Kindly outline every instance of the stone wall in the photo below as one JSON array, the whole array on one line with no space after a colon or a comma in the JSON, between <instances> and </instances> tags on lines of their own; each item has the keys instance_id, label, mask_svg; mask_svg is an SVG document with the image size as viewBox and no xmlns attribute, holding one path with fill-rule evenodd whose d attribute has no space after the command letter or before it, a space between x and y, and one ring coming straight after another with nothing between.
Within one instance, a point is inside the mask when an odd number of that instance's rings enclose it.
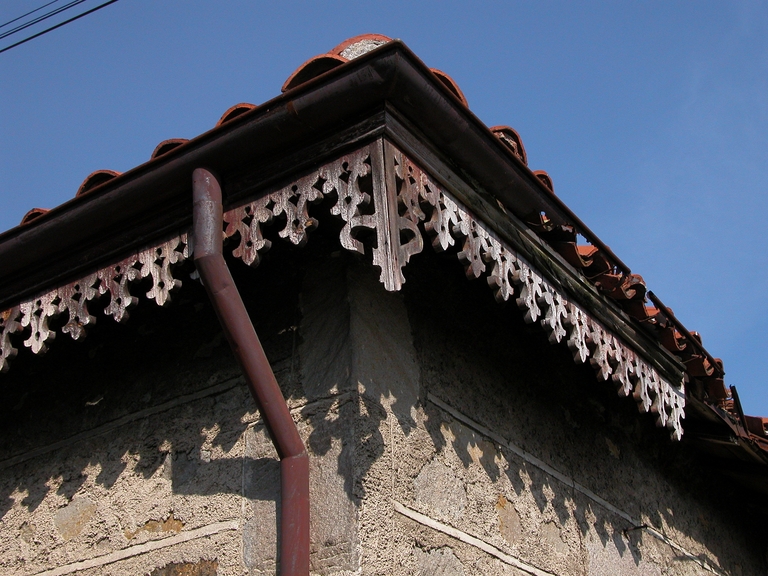
<instances>
[{"instance_id":1,"label":"stone wall","mask_svg":"<svg viewBox=\"0 0 768 576\"><path fill-rule=\"evenodd\" d=\"M631 401L618 397L610 384L599 383L589 367L575 365L566 347L550 346L543 330L526 325L514 305L499 306L481 283L467 282L459 266L428 252L410 267L402 294L382 292L374 271L359 263L346 270L348 301L323 307L325 318L304 318L301 333L312 323L348 317L351 352L349 390L360 395L354 445L356 470L351 498L358 500L360 569L363 574L545 574L568 575L691 574L762 574L766 572L766 530L749 513L749 499L734 491L684 443L671 442L666 432L655 427L651 416L638 414ZM332 282L315 277L305 285L304 294L339 292ZM311 342L322 349L321 338Z\"/></svg>"},{"instance_id":2,"label":"stone wall","mask_svg":"<svg viewBox=\"0 0 768 576\"><path fill-rule=\"evenodd\" d=\"M262 422L201 286L183 274L184 285L166 309L142 300L123 326L101 316L85 341L75 342L65 336L52 343L49 352L41 358L21 351L11 371L2 376L0 434L0 529L5 543L0 549L0 573L9 576L39 574L201 576L246 574L247 543L243 541L257 503L275 508L274 494L253 492L247 478L262 463L255 455L254 443ZM239 269L249 292L246 298L278 378L294 405L299 402L291 391L299 385L294 363L299 282L291 272L274 266L280 277L264 284L262 272Z\"/></svg>"},{"instance_id":3,"label":"stone wall","mask_svg":"<svg viewBox=\"0 0 768 576\"><path fill-rule=\"evenodd\" d=\"M324 255L318 252L278 253L254 271L232 263L247 304L311 456L312 570L314 574L555 575L708 574L752 575L766 573L766 531L748 522L735 497L682 445L673 443L628 401L620 399L586 367L574 365L565 347L551 346L537 329L526 326L513 304L499 306L485 287L466 281L460 266L426 251L412 261L402 293L385 293L375 269L346 254ZM142 304L123 327L102 318L84 343L57 339L46 357L19 357L3 380L0 458L1 573L14 576L46 574L128 574L220 576L275 573L280 468L272 445L200 287L189 280L168 309Z\"/></svg>"}]
</instances>

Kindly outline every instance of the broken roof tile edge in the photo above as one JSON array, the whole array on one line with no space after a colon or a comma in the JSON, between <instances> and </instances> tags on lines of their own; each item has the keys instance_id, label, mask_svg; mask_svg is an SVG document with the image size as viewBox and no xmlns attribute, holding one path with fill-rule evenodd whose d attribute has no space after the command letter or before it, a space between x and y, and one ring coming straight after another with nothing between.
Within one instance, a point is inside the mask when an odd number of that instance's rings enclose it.
<instances>
[{"instance_id":1,"label":"broken roof tile edge","mask_svg":"<svg viewBox=\"0 0 768 576\"><path fill-rule=\"evenodd\" d=\"M396 57L395 68L388 68L389 73L394 71L402 89L402 80L412 81L415 77L409 75L410 69L398 67L407 61L422 76L434 75L434 71L428 68L398 39L378 44L368 51L330 71L308 80L285 93L261 105L245 110L235 118L227 118L228 110L213 129L174 149L169 156L180 158L192 155L195 150L227 133L240 128L246 123L280 109L288 108L288 112L297 115L301 105L309 105L301 100L318 89L323 89L345 75L354 74L353 70L384 60L391 55ZM545 204L543 212L550 221L562 226L573 226L576 231L586 237L602 254L602 258L621 271L619 279L631 279L628 268L570 210L558 197L551 193L551 187L525 165L525 160L500 139L492 138L503 152L518 164L529 187L548 192L548 198L537 197ZM47 212L40 211L32 221L26 220L24 226L18 226L0 235L0 245L10 238L21 233L27 234L45 226L48 222L60 216L62 212L81 202L91 202L95 196L106 195L130 181L166 165L171 160L163 155L92 188L99 193L82 195ZM641 305L626 310L640 320L665 329L667 320L657 311L650 313L648 308ZM451 118L462 120L482 132L491 133L489 129L464 106L459 105L457 113L454 109ZM680 352L678 333L672 330L669 349L674 352ZM441 81L437 81L435 86L456 101L456 94ZM698 341L690 340L691 344L705 355L709 356ZM354 38L337 46L338 51L344 51L340 47L354 44ZM619 297L627 291L622 285L616 288ZM389 92L387 98L397 101L397 94ZM509 206L502 194L498 200ZM577 265L583 272L588 273L584 265ZM539 230L535 230L540 236L547 237ZM549 242L557 249L557 242ZM501 172L497 181L504 177ZM384 85L388 81L380 79Z\"/></svg>"}]
</instances>

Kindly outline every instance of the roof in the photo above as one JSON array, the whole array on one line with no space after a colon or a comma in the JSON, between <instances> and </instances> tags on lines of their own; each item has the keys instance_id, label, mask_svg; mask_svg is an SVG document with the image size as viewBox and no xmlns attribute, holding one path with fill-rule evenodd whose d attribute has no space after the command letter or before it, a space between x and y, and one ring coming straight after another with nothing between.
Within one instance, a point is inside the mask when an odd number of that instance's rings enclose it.
<instances>
[{"instance_id":1,"label":"roof","mask_svg":"<svg viewBox=\"0 0 768 576\"><path fill-rule=\"evenodd\" d=\"M35 208L26 213L19 226L0 234L0 367L6 371L20 347L43 353L56 332L49 320L60 317L60 330L78 340L96 318L87 305L99 295L111 296L103 314L122 322L138 297L131 293L131 285L142 278L152 279L152 289L145 296L164 306L180 281L173 276L173 266L189 258L188 230L191 222L191 172L204 166L221 175L225 187L226 229L233 255L254 266L269 245L260 230L275 217L287 219L280 236L299 246L317 221L309 215L309 205L325 194L339 198L331 212L346 222L339 241L345 249L371 252L387 290L398 290L405 280L401 272L412 254L423 249L422 232L428 232L437 250L455 249L470 277L486 277L499 300L515 299L529 321L542 324L555 344L568 343L577 361L592 363L599 378L614 381L620 394L632 397L678 440L684 431L714 458L768 465L768 419L744 415L735 387L725 387L723 364L703 348L699 334L689 332L635 274L557 197L552 179L544 171L531 171L521 136L509 126L487 127L472 113L461 90L446 73L426 67L401 41L370 33L350 39L302 64L284 83L281 95L259 106L243 103L229 108L211 130L191 140L173 139L159 143L147 162L124 173L98 169L87 177L71 200L50 210ZM399 191L396 198L375 198L375 189L352 189L348 179L368 177L379 168ZM366 227L379 235L375 248L364 247L355 234Z\"/></svg>"}]
</instances>

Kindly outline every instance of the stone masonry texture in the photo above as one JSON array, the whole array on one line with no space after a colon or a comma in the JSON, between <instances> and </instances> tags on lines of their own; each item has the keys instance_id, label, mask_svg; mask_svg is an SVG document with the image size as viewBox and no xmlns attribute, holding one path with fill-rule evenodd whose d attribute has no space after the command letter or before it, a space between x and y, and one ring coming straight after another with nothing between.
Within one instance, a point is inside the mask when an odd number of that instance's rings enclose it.
<instances>
[{"instance_id":1,"label":"stone masonry texture","mask_svg":"<svg viewBox=\"0 0 768 576\"><path fill-rule=\"evenodd\" d=\"M413 258L402 293L387 293L378 281L378 270L357 257L327 250L321 234L300 251L277 245L257 270L232 261L233 273L311 457L311 572L316 575L518 575L535 573L561 576L708 575L702 566L546 470L557 471L631 517L639 519L721 573L735 576L766 575L767 531L748 514L747 504L683 443L675 444L584 366L575 366L565 346L549 346L542 330L525 325L514 304L496 305L488 288L466 280L458 263L427 251ZM10 576L55 575L246 576L277 573L280 494L278 457L200 284L188 279L166 309L142 302L123 326L102 317L84 342L58 339L44 358L20 353L12 371L0 377L0 573Z\"/></svg>"}]
</instances>

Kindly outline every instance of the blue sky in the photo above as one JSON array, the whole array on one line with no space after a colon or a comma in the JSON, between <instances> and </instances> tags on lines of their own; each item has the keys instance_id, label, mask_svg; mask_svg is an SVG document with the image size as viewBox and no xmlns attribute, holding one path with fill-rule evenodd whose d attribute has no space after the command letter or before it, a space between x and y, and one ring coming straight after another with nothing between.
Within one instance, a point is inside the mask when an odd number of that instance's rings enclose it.
<instances>
[{"instance_id":1,"label":"blue sky","mask_svg":"<svg viewBox=\"0 0 768 576\"><path fill-rule=\"evenodd\" d=\"M279 94L281 84L303 61L354 35L372 31L404 40L427 64L451 75L465 93L472 111L487 125L508 124L519 130L532 168L550 172L558 195L670 306L689 329L699 331L708 350L725 361L726 383L737 385L747 413L768 416L768 393L764 365L768 350L768 271L764 230L768 195L768 4L756 2L421 2L285 2L121 0L99 12L0 55L0 230L12 228L31 207L53 207L72 197L84 178L97 168L124 171L147 160L157 143L171 137L192 137L212 127L226 108L241 101L259 104ZM45 3L41 0L5 1L0 4L0 24ZM94 7L102 1L88 0L82 7Z\"/></svg>"}]
</instances>

